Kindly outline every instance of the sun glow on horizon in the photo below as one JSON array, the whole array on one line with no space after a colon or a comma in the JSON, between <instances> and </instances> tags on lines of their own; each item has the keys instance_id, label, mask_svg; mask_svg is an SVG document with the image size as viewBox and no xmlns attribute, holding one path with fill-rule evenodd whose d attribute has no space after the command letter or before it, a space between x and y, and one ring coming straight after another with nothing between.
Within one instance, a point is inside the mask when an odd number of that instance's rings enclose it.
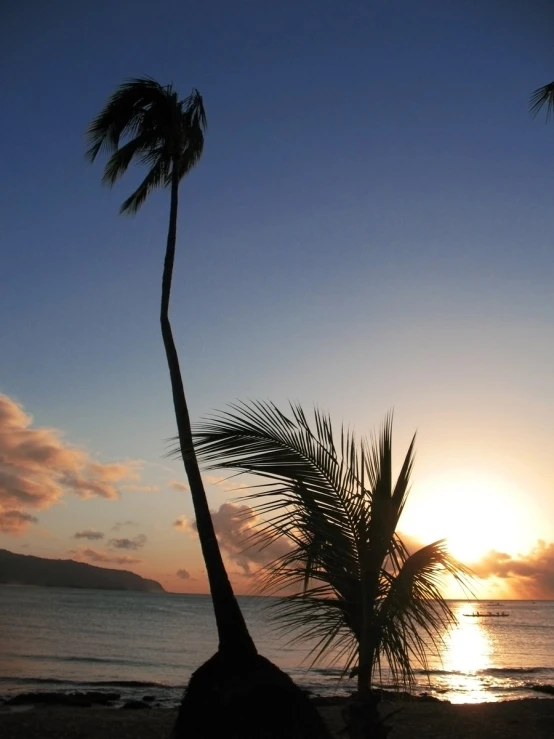
<instances>
[{"instance_id":1,"label":"sun glow on horizon","mask_svg":"<svg viewBox=\"0 0 554 739\"><path fill-rule=\"evenodd\" d=\"M429 479L415 491L400 524L400 529L414 536L424 544L440 539L446 539L450 553L466 564L476 562L493 549L511 554L528 549L536 539L531 513L522 496L509 482L486 474L477 474L465 471L455 471Z\"/></svg>"}]
</instances>

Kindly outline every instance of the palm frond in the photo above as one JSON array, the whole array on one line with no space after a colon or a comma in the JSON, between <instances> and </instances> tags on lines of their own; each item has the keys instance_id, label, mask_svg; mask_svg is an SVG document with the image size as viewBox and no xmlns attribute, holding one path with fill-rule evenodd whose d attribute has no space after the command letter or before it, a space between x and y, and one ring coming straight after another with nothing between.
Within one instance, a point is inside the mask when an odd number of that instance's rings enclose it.
<instances>
[{"instance_id":1,"label":"palm frond","mask_svg":"<svg viewBox=\"0 0 554 739\"><path fill-rule=\"evenodd\" d=\"M297 404L290 407L292 418L288 417L272 404L256 401L231 405L229 411L217 415L198 426L195 436L195 446L200 459L207 463L210 469L229 468L258 475L273 481L278 487L251 494L247 499L258 501L260 512L269 513L276 506L290 505L295 510L299 502L311 498L329 525L336 523L345 537L354 540L354 522L358 504L357 496L352 492L360 493L356 467L359 462L353 438L343 432L342 440L351 459L340 459L335 445L331 420L324 414L315 409L316 431L312 430L302 410ZM307 507L306 511L314 510L313 505ZM275 502L277 493L281 502Z\"/></svg>"},{"instance_id":2,"label":"palm frond","mask_svg":"<svg viewBox=\"0 0 554 739\"><path fill-rule=\"evenodd\" d=\"M309 649L306 658L309 668L323 663L329 667L341 665L343 675L347 674L356 660L357 643L358 639L348 623L348 617L340 601L332 597L322 588L312 588L309 592L291 595L277 601L269 607L269 612L277 627L277 632L288 638L287 645L293 646L308 643Z\"/></svg>"},{"instance_id":3,"label":"palm frond","mask_svg":"<svg viewBox=\"0 0 554 739\"><path fill-rule=\"evenodd\" d=\"M202 156L204 145L204 133L207 128L207 118L202 96L195 88L192 93L179 104L183 113L182 118L181 150L178 175L180 180L192 170Z\"/></svg>"},{"instance_id":4,"label":"palm frond","mask_svg":"<svg viewBox=\"0 0 554 739\"><path fill-rule=\"evenodd\" d=\"M169 108L169 93L172 88L165 88L151 78L132 78L120 85L112 95L98 116L91 122L86 131L88 146L86 153L87 160L94 161L97 155L104 150L108 153L114 151L118 148L121 137L126 134L132 135L137 133L143 118L144 110L152 107Z\"/></svg>"},{"instance_id":5,"label":"palm frond","mask_svg":"<svg viewBox=\"0 0 554 739\"><path fill-rule=\"evenodd\" d=\"M207 118L202 95L195 87L189 96L180 101L180 105L183 117L187 122L189 128L204 132L208 126Z\"/></svg>"},{"instance_id":6,"label":"palm frond","mask_svg":"<svg viewBox=\"0 0 554 739\"><path fill-rule=\"evenodd\" d=\"M151 139L143 134L139 134L124 145L116 149L107 162L105 166L102 183L111 187L127 170L133 159L140 152L149 152L152 143Z\"/></svg>"},{"instance_id":7,"label":"palm frond","mask_svg":"<svg viewBox=\"0 0 554 739\"><path fill-rule=\"evenodd\" d=\"M178 167L178 178L180 180L192 170L199 161L203 153L204 141L203 133L197 129L190 129L187 138L180 155Z\"/></svg>"},{"instance_id":8,"label":"palm frond","mask_svg":"<svg viewBox=\"0 0 554 739\"><path fill-rule=\"evenodd\" d=\"M384 573L388 581L385 595L378 605L376 616L378 627L382 633L377 658L384 657L395 679L409 684L413 680L412 658L416 658L420 665L427 669L427 655L430 647L438 652L448 629L456 623L454 614L441 594L442 579L446 575L452 575L465 589L469 589L471 574L468 569L449 555L443 540L426 546L406 558L397 573Z\"/></svg>"},{"instance_id":9,"label":"palm frond","mask_svg":"<svg viewBox=\"0 0 554 739\"><path fill-rule=\"evenodd\" d=\"M534 117L546 106L546 120L548 121L553 114L554 116L554 80L553 82L538 88L532 93L530 100L530 114Z\"/></svg>"},{"instance_id":10,"label":"palm frond","mask_svg":"<svg viewBox=\"0 0 554 739\"><path fill-rule=\"evenodd\" d=\"M125 200L120 209L120 214L133 214L138 211L146 199L150 192L160 186L165 184L169 176L169 167L167 161L160 159L150 170L142 182L134 192Z\"/></svg>"}]
</instances>

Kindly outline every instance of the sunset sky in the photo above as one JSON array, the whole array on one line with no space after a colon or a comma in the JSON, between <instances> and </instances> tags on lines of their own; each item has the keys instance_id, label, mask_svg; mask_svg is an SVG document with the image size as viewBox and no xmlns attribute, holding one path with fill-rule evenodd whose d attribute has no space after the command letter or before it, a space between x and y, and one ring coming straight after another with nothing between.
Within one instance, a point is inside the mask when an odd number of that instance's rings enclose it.
<instances>
[{"instance_id":1,"label":"sunset sky","mask_svg":"<svg viewBox=\"0 0 554 739\"><path fill-rule=\"evenodd\" d=\"M0 548L47 557L71 557L156 578L171 591L207 591L182 464L165 456L175 430L168 377L157 318L168 209L168 193L155 193L136 218L118 216L119 205L133 188L133 174L110 192L100 186L101 168L84 162L84 129L117 85L130 76L149 75L187 94L195 86L203 93L209 121L204 158L182 185L179 242L171 314L194 420L237 399L299 400L307 409L316 403L361 433L370 433L394 407L397 461L417 429L417 455L411 499L401 521L401 532L423 543L447 536L453 553L474 566L483 597L554 597L554 481L552 470L554 399L554 244L554 123L529 117L528 100L533 89L554 79L551 1L478 2L325 0L164 2L154 16L147 0L82 4L28 0L2 12L0 58L8 83L3 90L0 329ZM232 519L239 483L207 475L208 494L236 590L247 593L260 558L240 551L241 532Z\"/></svg>"}]
</instances>

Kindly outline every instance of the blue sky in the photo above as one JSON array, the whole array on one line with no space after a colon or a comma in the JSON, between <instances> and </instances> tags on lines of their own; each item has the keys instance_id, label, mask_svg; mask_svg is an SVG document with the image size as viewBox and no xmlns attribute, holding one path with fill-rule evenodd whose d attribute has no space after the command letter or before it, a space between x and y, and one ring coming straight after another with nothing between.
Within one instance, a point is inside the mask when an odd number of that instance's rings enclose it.
<instances>
[{"instance_id":1,"label":"blue sky","mask_svg":"<svg viewBox=\"0 0 554 739\"><path fill-rule=\"evenodd\" d=\"M182 186L178 256L171 312L194 418L237 398L298 399L309 407L315 401L362 431L371 431L394 406L400 446L417 427L419 435L414 504L425 499L425 482L459 475L513 488L512 516L533 510L529 531L518 545L531 547L536 538L554 539L550 458L554 352L552 345L554 256L552 238L554 127L527 114L530 91L554 78L549 2L340 2L163 2L123 2L82 6L67 2L12 4L3 23L0 57L5 71L1 150L3 167L0 391L21 403L39 426L53 427L101 460L144 459L143 482L164 488L157 498L125 495L121 502L67 500L40 517L49 543L29 538L0 536L0 546L62 553L72 524L139 518L150 539L150 561L163 561L164 526L192 509L186 499L167 487L167 479L183 479L178 464L162 458L174 430L168 380L158 328L158 304L168 205L167 193L155 194L135 219L117 215L138 174L131 175L111 192L100 187L101 168L84 162L84 129L118 83L131 76L149 75L187 94L194 85L204 97L210 123L203 160ZM433 536L436 526L420 526L416 510L406 513L414 534ZM196 562L195 543L187 542L187 556Z\"/></svg>"}]
</instances>

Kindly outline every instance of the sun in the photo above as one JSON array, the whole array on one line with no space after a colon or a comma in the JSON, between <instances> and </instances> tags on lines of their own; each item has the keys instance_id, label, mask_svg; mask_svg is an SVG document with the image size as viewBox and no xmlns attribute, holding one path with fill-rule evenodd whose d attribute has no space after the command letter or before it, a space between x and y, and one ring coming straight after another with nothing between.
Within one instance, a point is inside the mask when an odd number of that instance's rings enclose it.
<instances>
[{"instance_id":1,"label":"sun","mask_svg":"<svg viewBox=\"0 0 554 739\"><path fill-rule=\"evenodd\" d=\"M476 562L492 549L513 554L528 547L534 539L530 512L521 495L509 482L485 473L476 474L469 471L457 470L423 481L413 494L400 523L400 530L413 535L424 544L444 538L452 555L467 564Z\"/></svg>"}]
</instances>

